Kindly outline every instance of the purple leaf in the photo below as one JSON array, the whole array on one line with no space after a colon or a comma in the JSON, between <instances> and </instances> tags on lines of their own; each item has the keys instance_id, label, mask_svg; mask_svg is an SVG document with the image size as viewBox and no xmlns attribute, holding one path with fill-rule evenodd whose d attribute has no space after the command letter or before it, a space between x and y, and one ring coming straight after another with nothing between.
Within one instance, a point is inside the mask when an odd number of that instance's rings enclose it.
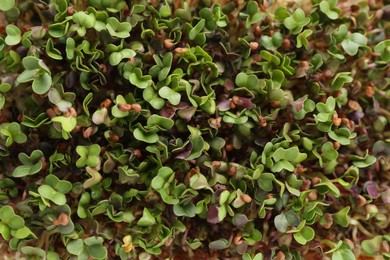
<instances>
[{"instance_id":1,"label":"purple leaf","mask_svg":"<svg viewBox=\"0 0 390 260\"><path fill-rule=\"evenodd\" d=\"M379 195L375 182L371 181L367 181L364 185L364 188L369 195L371 197L375 199L379 197Z\"/></svg>"},{"instance_id":2,"label":"purple leaf","mask_svg":"<svg viewBox=\"0 0 390 260\"><path fill-rule=\"evenodd\" d=\"M172 118L174 116L175 112L175 108L171 107L165 107L160 111L160 115L167 118Z\"/></svg>"},{"instance_id":3,"label":"purple leaf","mask_svg":"<svg viewBox=\"0 0 390 260\"><path fill-rule=\"evenodd\" d=\"M187 121L187 122L191 120L192 116L194 115L196 111L196 107L189 107L182 109L178 111L178 116L182 118Z\"/></svg>"},{"instance_id":4,"label":"purple leaf","mask_svg":"<svg viewBox=\"0 0 390 260\"><path fill-rule=\"evenodd\" d=\"M178 159L184 159L186 158L191 154L193 146L192 143L188 143L183 149L181 153L175 157Z\"/></svg>"},{"instance_id":5,"label":"purple leaf","mask_svg":"<svg viewBox=\"0 0 390 260\"><path fill-rule=\"evenodd\" d=\"M219 102L217 106L217 110L222 111L228 111L230 108L230 100L224 100L220 102Z\"/></svg>"},{"instance_id":6,"label":"purple leaf","mask_svg":"<svg viewBox=\"0 0 390 260\"><path fill-rule=\"evenodd\" d=\"M218 207L215 205L209 207L207 217L207 221L210 223L215 224L219 223L218 215L219 211Z\"/></svg>"}]
</instances>

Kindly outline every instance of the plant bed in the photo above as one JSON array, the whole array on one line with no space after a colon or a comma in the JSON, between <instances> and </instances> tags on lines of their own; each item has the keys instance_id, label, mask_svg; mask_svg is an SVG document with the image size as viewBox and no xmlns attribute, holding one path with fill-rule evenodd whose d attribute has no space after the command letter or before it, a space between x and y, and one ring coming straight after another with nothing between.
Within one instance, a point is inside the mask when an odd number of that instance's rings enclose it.
<instances>
[{"instance_id":1,"label":"plant bed","mask_svg":"<svg viewBox=\"0 0 390 260\"><path fill-rule=\"evenodd\" d=\"M41 259L324 259L389 259L390 149L390 5L384 1L212 1L36 0L32 1L0 0L0 219L1 249L14 258Z\"/></svg>"}]
</instances>

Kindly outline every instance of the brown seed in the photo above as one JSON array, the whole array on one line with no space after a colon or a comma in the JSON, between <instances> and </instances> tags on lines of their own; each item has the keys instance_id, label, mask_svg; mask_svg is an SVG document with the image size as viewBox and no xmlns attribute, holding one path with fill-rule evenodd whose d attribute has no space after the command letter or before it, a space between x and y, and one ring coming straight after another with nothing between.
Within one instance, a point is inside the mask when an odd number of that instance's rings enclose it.
<instances>
[{"instance_id":1,"label":"brown seed","mask_svg":"<svg viewBox=\"0 0 390 260\"><path fill-rule=\"evenodd\" d=\"M68 15L71 15L75 13L75 10L73 6L71 4L69 7L68 5L67 11Z\"/></svg>"},{"instance_id":2,"label":"brown seed","mask_svg":"<svg viewBox=\"0 0 390 260\"><path fill-rule=\"evenodd\" d=\"M236 107L235 103L231 100L230 103L230 109L235 109Z\"/></svg>"},{"instance_id":3,"label":"brown seed","mask_svg":"<svg viewBox=\"0 0 390 260\"><path fill-rule=\"evenodd\" d=\"M304 180L304 181L302 185L301 184L300 190L304 191L309 190L311 183L312 182L308 179Z\"/></svg>"},{"instance_id":4,"label":"brown seed","mask_svg":"<svg viewBox=\"0 0 390 260\"><path fill-rule=\"evenodd\" d=\"M241 194L240 196L241 200L245 202L245 203L249 203L253 200L252 199L249 195L245 194Z\"/></svg>"},{"instance_id":5,"label":"brown seed","mask_svg":"<svg viewBox=\"0 0 390 260\"><path fill-rule=\"evenodd\" d=\"M235 176L237 169L235 166L231 166L228 171L229 175Z\"/></svg>"},{"instance_id":6,"label":"brown seed","mask_svg":"<svg viewBox=\"0 0 390 260\"><path fill-rule=\"evenodd\" d=\"M143 157L142 156L140 149L133 149L132 152L133 155L139 159Z\"/></svg>"},{"instance_id":7,"label":"brown seed","mask_svg":"<svg viewBox=\"0 0 390 260\"><path fill-rule=\"evenodd\" d=\"M221 162L219 161L213 161L212 164L213 167L218 168L221 166Z\"/></svg>"},{"instance_id":8,"label":"brown seed","mask_svg":"<svg viewBox=\"0 0 390 260\"><path fill-rule=\"evenodd\" d=\"M313 201L317 200L317 192L315 191L313 191L309 193L307 198L311 201Z\"/></svg>"},{"instance_id":9,"label":"brown seed","mask_svg":"<svg viewBox=\"0 0 390 260\"><path fill-rule=\"evenodd\" d=\"M286 38L284 39L282 44L285 49L289 49L291 46L291 41L288 39Z\"/></svg>"},{"instance_id":10,"label":"brown seed","mask_svg":"<svg viewBox=\"0 0 390 260\"><path fill-rule=\"evenodd\" d=\"M254 33L256 37L260 37L262 32L261 29L262 28L258 25L257 25L254 30Z\"/></svg>"},{"instance_id":11,"label":"brown seed","mask_svg":"<svg viewBox=\"0 0 390 260\"><path fill-rule=\"evenodd\" d=\"M374 87L370 86L367 86L365 90L365 93L368 98L372 98L375 94L375 90Z\"/></svg>"},{"instance_id":12,"label":"brown seed","mask_svg":"<svg viewBox=\"0 0 390 260\"><path fill-rule=\"evenodd\" d=\"M275 108L280 107L281 103L280 101L272 101L271 103L271 107Z\"/></svg>"},{"instance_id":13,"label":"brown seed","mask_svg":"<svg viewBox=\"0 0 390 260\"><path fill-rule=\"evenodd\" d=\"M71 116L73 117L77 117L77 113L75 109L72 107L71 107L67 110L69 111Z\"/></svg>"},{"instance_id":14,"label":"brown seed","mask_svg":"<svg viewBox=\"0 0 390 260\"><path fill-rule=\"evenodd\" d=\"M340 147L341 146L339 142L335 141L334 143L333 141L333 148L336 150L338 150Z\"/></svg>"},{"instance_id":15,"label":"brown seed","mask_svg":"<svg viewBox=\"0 0 390 260\"><path fill-rule=\"evenodd\" d=\"M359 194L356 196L356 197L358 205L360 206L364 206L367 202L366 198Z\"/></svg>"},{"instance_id":16,"label":"brown seed","mask_svg":"<svg viewBox=\"0 0 390 260\"><path fill-rule=\"evenodd\" d=\"M81 130L81 126L77 125L76 126L72 131L72 133L76 133L80 131Z\"/></svg>"},{"instance_id":17,"label":"brown seed","mask_svg":"<svg viewBox=\"0 0 390 260\"><path fill-rule=\"evenodd\" d=\"M315 185L321 182L320 178L316 176L317 177L313 177L311 181L312 184Z\"/></svg>"},{"instance_id":18,"label":"brown seed","mask_svg":"<svg viewBox=\"0 0 390 260\"><path fill-rule=\"evenodd\" d=\"M242 102L238 96L233 96L231 101L236 105L242 105Z\"/></svg>"},{"instance_id":19,"label":"brown seed","mask_svg":"<svg viewBox=\"0 0 390 260\"><path fill-rule=\"evenodd\" d=\"M298 165L295 170L296 173L299 174L303 174L305 170L303 166L302 165Z\"/></svg>"},{"instance_id":20,"label":"brown seed","mask_svg":"<svg viewBox=\"0 0 390 260\"><path fill-rule=\"evenodd\" d=\"M270 199L273 198L273 194L270 193L266 195L266 199Z\"/></svg>"},{"instance_id":21,"label":"brown seed","mask_svg":"<svg viewBox=\"0 0 390 260\"><path fill-rule=\"evenodd\" d=\"M267 120L266 119L262 119L260 123L261 128L262 127L266 127L267 125Z\"/></svg>"},{"instance_id":22,"label":"brown seed","mask_svg":"<svg viewBox=\"0 0 390 260\"><path fill-rule=\"evenodd\" d=\"M163 43L165 48L168 49L172 48L174 45L172 40L170 39L165 39Z\"/></svg>"},{"instance_id":23,"label":"brown seed","mask_svg":"<svg viewBox=\"0 0 390 260\"><path fill-rule=\"evenodd\" d=\"M242 236L238 236L234 237L233 242L234 240L234 244L238 245L242 243Z\"/></svg>"},{"instance_id":24,"label":"brown seed","mask_svg":"<svg viewBox=\"0 0 390 260\"><path fill-rule=\"evenodd\" d=\"M67 111L62 114L66 117L70 117L71 115L72 114L68 111Z\"/></svg>"},{"instance_id":25,"label":"brown seed","mask_svg":"<svg viewBox=\"0 0 390 260\"><path fill-rule=\"evenodd\" d=\"M118 106L119 109L124 112L128 112L128 111L132 110L132 105L130 104L123 104L119 103Z\"/></svg>"},{"instance_id":26,"label":"brown seed","mask_svg":"<svg viewBox=\"0 0 390 260\"><path fill-rule=\"evenodd\" d=\"M228 152L235 150L234 149L233 145L231 144L226 144L225 146L225 150Z\"/></svg>"},{"instance_id":27,"label":"brown seed","mask_svg":"<svg viewBox=\"0 0 390 260\"><path fill-rule=\"evenodd\" d=\"M332 77L332 73L333 74L331 70L330 69L326 69L323 73L323 76L325 80L326 80Z\"/></svg>"},{"instance_id":28,"label":"brown seed","mask_svg":"<svg viewBox=\"0 0 390 260\"><path fill-rule=\"evenodd\" d=\"M310 64L308 61L300 61L300 66L305 68L309 68Z\"/></svg>"},{"instance_id":29,"label":"brown seed","mask_svg":"<svg viewBox=\"0 0 390 260\"><path fill-rule=\"evenodd\" d=\"M66 214L62 212L58 217L58 218L53 220L53 224L59 226L57 225L67 226L69 222L69 218Z\"/></svg>"},{"instance_id":30,"label":"brown seed","mask_svg":"<svg viewBox=\"0 0 390 260\"><path fill-rule=\"evenodd\" d=\"M346 118L342 118L341 120L343 120L341 122L346 125L349 125L350 124L350 120Z\"/></svg>"},{"instance_id":31,"label":"brown seed","mask_svg":"<svg viewBox=\"0 0 390 260\"><path fill-rule=\"evenodd\" d=\"M277 253L275 258L273 259L278 260L285 260L286 259L285 255L282 251L278 251L278 253Z\"/></svg>"},{"instance_id":32,"label":"brown seed","mask_svg":"<svg viewBox=\"0 0 390 260\"><path fill-rule=\"evenodd\" d=\"M46 114L47 114L49 118L53 118L57 116L53 108L50 108L46 109Z\"/></svg>"},{"instance_id":33,"label":"brown seed","mask_svg":"<svg viewBox=\"0 0 390 260\"><path fill-rule=\"evenodd\" d=\"M142 109L141 105L140 105L136 103L131 105L132 107L132 111L134 111L136 113L140 113Z\"/></svg>"},{"instance_id":34,"label":"brown seed","mask_svg":"<svg viewBox=\"0 0 390 260\"><path fill-rule=\"evenodd\" d=\"M332 119L335 126L340 126L342 121L338 116L336 112L334 115L333 113Z\"/></svg>"},{"instance_id":35,"label":"brown seed","mask_svg":"<svg viewBox=\"0 0 390 260\"><path fill-rule=\"evenodd\" d=\"M104 101L100 103L100 107L109 108L111 106L112 102L110 99L105 99Z\"/></svg>"},{"instance_id":36,"label":"brown seed","mask_svg":"<svg viewBox=\"0 0 390 260\"><path fill-rule=\"evenodd\" d=\"M348 103L348 107L352 110L356 111L357 110L361 110L361 106L360 105L357 101L351 100L349 100Z\"/></svg>"},{"instance_id":37,"label":"brown seed","mask_svg":"<svg viewBox=\"0 0 390 260\"><path fill-rule=\"evenodd\" d=\"M183 54L187 52L188 50L188 48L175 48L174 51L176 54Z\"/></svg>"},{"instance_id":38,"label":"brown seed","mask_svg":"<svg viewBox=\"0 0 390 260\"><path fill-rule=\"evenodd\" d=\"M83 131L83 137L86 139L90 137L93 133L93 129L91 126L89 127L84 130Z\"/></svg>"},{"instance_id":39,"label":"brown seed","mask_svg":"<svg viewBox=\"0 0 390 260\"><path fill-rule=\"evenodd\" d=\"M108 71L107 66L104 64L99 64L100 71L104 74L106 74Z\"/></svg>"},{"instance_id":40,"label":"brown seed","mask_svg":"<svg viewBox=\"0 0 390 260\"><path fill-rule=\"evenodd\" d=\"M56 115L61 115L62 113L57 106L54 106L53 109Z\"/></svg>"},{"instance_id":41,"label":"brown seed","mask_svg":"<svg viewBox=\"0 0 390 260\"><path fill-rule=\"evenodd\" d=\"M115 143L119 142L119 138L120 140L119 136L112 132L110 132L110 136L109 137L110 141L114 142Z\"/></svg>"},{"instance_id":42,"label":"brown seed","mask_svg":"<svg viewBox=\"0 0 390 260\"><path fill-rule=\"evenodd\" d=\"M385 241L382 241L380 248L381 252L387 253L390 252L390 247L388 241L384 240Z\"/></svg>"},{"instance_id":43,"label":"brown seed","mask_svg":"<svg viewBox=\"0 0 390 260\"><path fill-rule=\"evenodd\" d=\"M222 127L221 126L221 122L222 118L220 117L216 118L215 119L213 118L210 119L210 123L213 127L218 128Z\"/></svg>"},{"instance_id":44,"label":"brown seed","mask_svg":"<svg viewBox=\"0 0 390 260\"><path fill-rule=\"evenodd\" d=\"M251 51L254 51L258 49L259 47L259 43L257 42L251 42L249 43Z\"/></svg>"}]
</instances>

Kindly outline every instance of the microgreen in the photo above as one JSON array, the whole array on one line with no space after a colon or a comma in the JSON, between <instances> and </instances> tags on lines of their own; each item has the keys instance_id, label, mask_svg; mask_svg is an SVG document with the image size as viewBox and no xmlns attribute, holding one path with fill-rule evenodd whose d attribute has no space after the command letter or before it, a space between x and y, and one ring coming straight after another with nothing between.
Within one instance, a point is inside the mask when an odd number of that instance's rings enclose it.
<instances>
[{"instance_id":1,"label":"microgreen","mask_svg":"<svg viewBox=\"0 0 390 260\"><path fill-rule=\"evenodd\" d=\"M86 166L95 167L99 165L101 160L99 155L101 151L100 145L96 144L92 144L94 145L86 146L77 146L76 150L77 154L81 157L76 161L76 166L80 168Z\"/></svg>"},{"instance_id":2,"label":"microgreen","mask_svg":"<svg viewBox=\"0 0 390 260\"><path fill-rule=\"evenodd\" d=\"M5 141L5 145L8 147L12 145L14 142L19 144L24 143L27 141L27 137L22 131L19 124L15 122L11 122L13 123L4 123L0 124L0 135L1 139Z\"/></svg>"},{"instance_id":3,"label":"microgreen","mask_svg":"<svg viewBox=\"0 0 390 260\"><path fill-rule=\"evenodd\" d=\"M0 198L0 235L8 242L0 247L8 253L15 251L29 259L218 259L330 259L339 260L369 257L388 258L390 238L387 234L390 191L388 180L390 149L389 11L385 1L299 1L196 1L168 1L82 0L28 1L0 0Z\"/></svg>"},{"instance_id":4,"label":"microgreen","mask_svg":"<svg viewBox=\"0 0 390 260\"><path fill-rule=\"evenodd\" d=\"M309 17L305 17L305 14L303 10L299 8L294 11L294 12L291 16L284 19L284 26L288 29L294 34L297 34L301 32L304 26L305 26L310 23L310 19Z\"/></svg>"},{"instance_id":5,"label":"microgreen","mask_svg":"<svg viewBox=\"0 0 390 260\"><path fill-rule=\"evenodd\" d=\"M18 156L19 160L24 164L17 167L16 167L12 173L12 176L17 177L22 177L30 175L33 175L37 173L41 170L43 165L43 161L40 159L43 158L43 154L40 150L36 150L32 152L30 156L24 153L20 153Z\"/></svg>"},{"instance_id":6,"label":"microgreen","mask_svg":"<svg viewBox=\"0 0 390 260\"><path fill-rule=\"evenodd\" d=\"M35 93L40 94L45 94L50 88L52 84L52 79L50 70L47 66L42 60L32 56L28 56L23 59L22 63L26 70L18 76L17 81L21 83L26 83L32 81L32 88Z\"/></svg>"}]
</instances>

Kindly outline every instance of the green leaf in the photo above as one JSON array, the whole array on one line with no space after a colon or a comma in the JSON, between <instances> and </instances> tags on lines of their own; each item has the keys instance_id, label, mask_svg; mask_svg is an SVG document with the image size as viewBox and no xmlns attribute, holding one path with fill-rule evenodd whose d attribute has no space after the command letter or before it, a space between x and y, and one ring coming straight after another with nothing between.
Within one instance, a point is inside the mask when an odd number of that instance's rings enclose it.
<instances>
[{"instance_id":1,"label":"green leaf","mask_svg":"<svg viewBox=\"0 0 390 260\"><path fill-rule=\"evenodd\" d=\"M351 135L350 131L346 128L340 128L336 130L328 132L328 136L333 140L338 142L342 145L349 145L351 141L350 142Z\"/></svg>"},{"instance_id":2,"label":"green leaf","mask_svg":"<svg viewBox=\"0 0 390 260\"><path fill-rule=\"evenodd\" d=\"M304 11L300 8L299 9L298 7L292 15L293 16L287 17L284 21L284 26L288 29L294 34L297 34L301 32L304 26L305 26L310 23L310 19L309 17L305 17L305 15Z\"/></svg>"},{"instance_id":3,"label":"green leaf","mask_svg":"<svg viewBox=\"0 0 390 260\"><path fill-rule=\"evenodd\" d=\"M195 27L193 27L189 33L189 38L190 40L194 40L197 36L203 29L205 25L205 19L201 19L197 24Z\"/></svg>"},{"instance_id":4,"label":"green leaf","mask_svg":"<svg viewBox=\"0 0 390 260\"><path fill-rule=\"evenodd\" d=\"M136 52L130 49L124 49L119 52L115 52L111 53L109 57L109 61L112 66L116 66L117 65L124 59L128 59L132 58L136 56Z\"/></svg>"},{"instance_id":5,"label":"green leaf","mask_svg":"<svg viewBox=\"0 0 390 260\"><path fill-rule=\"evenodd\" d=\"M32 86L33 91L38 94L42 95L49 91L50 88L52 84L52 80L51 76L47 73L43 73L34 79Z\"/></svg>"},{"instance_id":6,"label":"green leaf","mask_svg":"<svg viewBox=\"0 0 390 260\"><path fill-rule=\"evenodd\" d=\"M96 20L93 14L87 14L84 12L77 12L72 15L72 19L75 23L80 25L86 28L93 28L96 22Z\"/></svg>"},{"instance_id":7,"label":"green leaf","mask_svg":"<svg viewBox=\"0 0 390 260\"><path fill-rule=\"evenodd\" d=\"M304 245L309 241L310 241L314 238L315 234L314 230L310 227L306 226L302 228L298 233L294 233L293 236L296 241L301 244Z\"/></svg>"},{"instance_id":8,"label":"green leaf","mask_svg":"<svg viewBox=\"0 0 390 260\"><path fill-rule=\"evenodd\" d=\"M61 52L59 50L55 48L53 42L51 38L49 38L46 43L46 51L49 57L50 57L56 60L62 60Z\"/></svg>"},{"instance_id":9,"label":"green leaf","mask_svg":"<svg viewBox=\"0 0 390 260\"><path fill-rule=\"evenodd\" d=\"M221 239L217 240L210 242L209 247L210 249L215 250L223 250L229 247L229 243L230 244L228 240L224 239Z\"/></svg>"},{"instance_id":10,"label":"green leaf","mask_svg":"<svg viewBox=\"0 0 390 260\"><path fill-rule=\"evenodd\" d=\"M21 228L16 230L11 230L11 234L14 238L19 239L24 239L30 236L30 235L34 237L36 239L37 237L35 235L28 227L25 226Z\"/></svg>"},{"instance_id":11,"label":"green leaf","mask_svg":"<svg viewBox=\"0 0 390 260\"><path fill-rule=\"evenodd\" d=\"M288 225L288 221L284 213L282 213L276 216L275 215L274 222L275 226L278 231L282 233L285 233L289 224Z\"/></svg>"},{"instance_id":12,"label":"green leaf","mask_svg":"<svg viewBox=\"0 0 390 260\"><path fill-rule=\"evenodd\" d=\"M379 58L383 61L385 62L389 62L390 60L390 40L383 40L376 45L374 49L375 53L377 53L381 54Z\"/></svg>"},{"instance_id":13,"label":"green leaf","mask_svg":"<svg viewBox=\"0 0 390 260\"><path fill-rule=\"evenodd\" d=\"M76 127L77 123L77 122L76 118L72 117L69 117L59 116L51 119L52 122L56 122L60 123L62 128L64 131L69 133L70 132Z\"/></svg>"},{"instance_id":14,"label":"green leaf","mask_svg":"<svg viewBox=\"0 0 390 260\"><path fill-rule=\"evenodd\" d=\"M148 143L155 143L159 140L159 136L155 133L151 133L147 132L144 130L140 128L135 128L133 132L134 138L140 141L142 141Z\"/></svg>"},{"instance_id":15,"label":"green leaf","mask_svg":"<svg viewBox=\"0 0 390 260\"><path fill-rule=\"evenodd\" d=\"M332 260L355 260L356 258L352 251L349 249L339 249L334 252L333 252L332 256Z\"/></svg>"},{"instance_id":16,"label":"green leaf","mask_svg":"<svg viewBox=\"0 0 390 260\"><path fill-rule=\"evenodd\" d=\"M25 224L24 219L21 217L15 214L13 208L7 205L8 206L3 206L0 210L0 219L12 229L15 230L22 228Z\"/></svg>"},{"instance_id":17,"label":"green leaf","mask_svg":"<svg viewBox=\"0 0 390 260\"><path fill-rule=\"evenodd\" d=\"M381 245L382 241L382 236L375 236L375 237L371 239L363 240L361 243L361 247L364 253L368 255L369 256L375 256L380 250Z\"/></svg>"},{"instance_id":18,"label":"green leaf","mask_svg":"<svg viewBox=\"0 0 390 260\"><path fill-rule=\"evenodd\" d=\"M108 253L106 247L102 245L98 245L96 244L87 247L87 250L90 256L94 259L106 259Z\"/></svg>"},{"instance_id":19,"label":"green leaf","mask_svg":"<svg viewBox=\"0 0 390 260\"><path fill-rule=\"evenodd\" d=\"M333 215L333 219L335 222L336 223L343 227L348 227L349 223L348 212L349 214L350 208L351 207L347 206L339 211Z\"/></svg>"},{"instance_id":20,"label":"green leaf","mask_svg":"<svg viewBox=\"0 0 390 260\"><path fill-rule=\"evenodd\" d=\"M42 249L37 247L25 246L21 248L21 252L26 255L31 256L36 256L42 258L40 259L45 259L46 257L46 252Z\"/></svg>"},{"instance_id":21,"label":"green leaf","mask_svg":"<svg viewBox=\"0 0 390 260\"><path fill-rule=\"evenodd\" d=\"M65 195L58 192L48 185L44 185L46 184L42 185L38 188L38 190L39 194L44 198L52 201L56 204L58 205L62 205L66 204L66 197Z\"/></svg>"},{"instance_id":22,"label":"green leaf","mask_svg":"<svg viewBox=\"0 0 390 260\"><path fill-rule=\"evenodd\" d=\"M174 126L174 122L172 119L153 114L152 116L148 118L147 123L147 124L149 127L158 126L161 128L165 130L169 130L170 129Z\"/></svg>"},{"instance_id":23,"label":"green leaf","mask_svg":"<svg viewBox=\"0 0 390 260\"><path fill-rule=\"evenodd\" d=\"M127 22L120 22L114 17L109 17L107 20L106 29L109 31L110 35L115 37L122 38L122 39L130 37L130 32L132 28L131 24Z\"/></svg>"},{"instance_id":24,"label":"green leaf","mask_svg":"<svg viewBox=\"0 0 390 260\"><path fill-rule=\"evenodd\" d=\"M363 35L359 33L354 33L348 37L344 40L341 42L343 48L345 52L351 56L353 56L357 54L359 47L366 46L367 44L367 38Z\"/></svg>"},{"instance_id":25,"label":"green leaf","mask_svg":"<svg viewBox=\"0 0 390 260\"><path fill-rule=\"evenodd\" d=\"M83 187L86 189L91 187L97 184L98 183L100 183L103 178L101 174L96 170L92 168L89 166L87 166L86 169L87 173L92 177L88 179L83 183Z\"/></svg>"},{"instance_id":26,"label":"green leaf","mask_svg":"<svg viewBox=\"0 0 390 260\"><path fill-rule=\"evenodd\" d=\"M196 208L194 204L192 203L188 203L186 204L175 204L173 207L173 211L176 216L182 216L191 217L189 218L195 217L196 213Z\"/></svg>"},{"instance_id":27,"label":"green leaf","mask_svg":"<svg viewBox=\"0 0 390 260\"><path fill-rule=\"evenodd\" d=\"M3 0L0 6L0 10L5 12L11 10L15 5L15 0Z\"/></svg>"},{"instance_id":28,"label":"green leaf","mask_svg":"<svg viewBox=\"0 0 390 260\"><path fill-rule=\"evenodd\" d=\"M143 76L140 68L134 68L133 73L130 74L129 79L130 83L136 86L141 89L144 89L150 86L152 82L151 77L152 76L148 75Z\"/></svg>"},{"instance_id":29,"label":"green leaf","mask_svg":"<svg viewBox=\"0 0 390 260\"><path fill-rule=\"evenodd\" d=\"M333 0L331 1L322 1L319 6L320 6L320 10L330 19L334 20L338 18L340 10L336 8L335 7L337 3L337 0Z\"/></svg>"},{"instance_id":30,"label":"green leaf","mask_svg":"<svg viewBox=\"0 0 390 260\"><path fill-rule=\"evenodd\" d=\"M177 92L168 87L164 86L158 92L161 97L168 100L172 105L177 105L180 103L181 97L180 93Z\"/></svg>"},{"instance_id":31,"label":"green leaf","mask_svg":"<svg viewBox=\"0 0 390 260\"><path fill-rule=\"evenodd\" d=\"M143 210L143 214L142 216L137 223L138 226L146 227L154 225L156 222L156 221L152 214L149 210L149 209L145 207Z\"/></svg>"},{"instance_id":32,"label":"green leaf","mask_svg":"<svg viewBox=\"0 0 390 260\"><path fill-rule=\"evenodd\" d=\"M5 240L9 240L11 237L11 231L9 227L4 223L0 222L0 233Z\"/></svg>"},{"instance_id":33,"label":"green leaf","mask_svg":"<svg viewBox=\"0 0 390 260\"><path fill-rule=\"evenodd\" d=\"M84 243L82 239L77 239L69 242L66 247L67 251L71 254L79 256L82 252L84 249Z\"/></svg>"},{"instance_id":34,"label":"green leaf","mask_svg":"<svg viewBox=\"0 0 390 260\"><path fill-rule=\"evenodd\" d=\"M6 30L7 35L5 39L5 43L10 46L16 45L20 42L22 38L20 29L16 26L12 24L8 24L10 25L7 25Z\"/></svg>"},{"instance_id":35,"label":"green leaf","mask_svg":"<svg viewBox=\"0 0 390 260\"><path fill-rule=\"evenodd\" d=\"M143 94L143 98L155 109L159 109L159 110L164 107L165 103L164 99L160 98L151 86L149 86L145 88Z\"/></svg>"},{"instance_id":36,"label":"green leaf","mask_svg":"<svg viewBox=\"0 0 390 260\"><path fill-rule=\"evenodd\" d=\"M196 190L203 189L207 189L213 192L213 190L208 183L208 182L205 176L200 173L196 173L198 174L194 174L190 179L190 187Z\"/></svg>"}]
</instances>

